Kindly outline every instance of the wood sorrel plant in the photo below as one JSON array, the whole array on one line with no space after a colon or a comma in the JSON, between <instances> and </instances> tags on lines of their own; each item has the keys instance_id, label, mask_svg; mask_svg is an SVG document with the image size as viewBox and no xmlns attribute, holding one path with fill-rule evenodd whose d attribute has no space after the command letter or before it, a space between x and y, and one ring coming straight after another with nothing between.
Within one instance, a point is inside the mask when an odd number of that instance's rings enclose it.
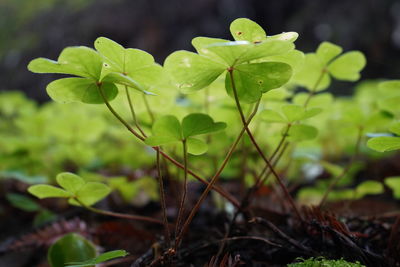
<instances>
[{"instance_id":1,"label":"wood sorrel plant","mask_svg":"<svg viewBox=\"0 0 400 267\"><path fill-rule=\"evenodd\" d=\"M322 43L315 53L304 54L293 45L299 34L290 32L270 36L256 23L248 19L241 18L232 22L230 29L234 41L214 38L196 37L191 42L197 52L177 51L167 57L163 67L156 63L151 55L141 50L126 48L107 38L101 37L94 42L95 50L87 47L68 47L62 51L57 61L41 58L31 61L27 69L36 73L60 73L74 76L53 81L46 88L51 99L61 103L76 102L91 104L104 104L115 117L144 145L148 145L155 151L161 205L163 212L163 220L136 215L121 214L97 209L91 206L111 192L107 185L92 184L77 176L66 173L57 176L57 182L63 189L47 185L34 185L28 190L39 198L54 197L68 198L71 204L78 205L102 214L163 224L165 229L165 239L170 253L175 254L193 219L209 192L213 190L230 202L239 212L243 212L251 201L255 191L267 182L269 175L273 176L290 204L292 210L301 222L302 216L286 186L286 182L275 169L285 158L291 158L291 153L300 142L312 140L318 136L318 129L310 124L314 117L324 113L324 99L333 97L329 94L319 93L328 87L332 78L347 81L359 80L359 73L365 65L365 57L358 51L343 53L340 47L327 42ZM216 184L237 149L251 150L259 156L252 158L252 166L246 166L247 158L243 156L243 176L247 176L246 169L252 167L257 174L242 202ZM175 220L174 247L171 243L170 224L166 214L165 194L161 164L161 158L183 170L183 180L177 216ZM156 106L151 104L152 99L160 98L160 92L175 89L184 94L176 98L170 114L158 114ZM208 146L212 151L209 156L217 165L209 180L204 178L188 166L198 162L196 156L206 153ZM189 175L207 186L188 215L185 211L188 179ZM111 102L118 96L125 99L129 108L132 124ZM146 107L147 118L138 116L135 107L142 101ZM227 145L227 153L219 160L212 157L221 155L221 145ZM333 180L327 194L334 188L341 176ZM296 93L297 86L305 88L308 93ZM245 135L248 139L241 148L237 148ZM184 110L185 100L194 103ZM181 160L171 157L177 152ZM364 132L359 130L357 141ZM204 95L199 94L199 90L204 90ZM223 97L220 91L226 91ZM93 187L100 190L88 190Z\"/></svg>"}]
</instances>

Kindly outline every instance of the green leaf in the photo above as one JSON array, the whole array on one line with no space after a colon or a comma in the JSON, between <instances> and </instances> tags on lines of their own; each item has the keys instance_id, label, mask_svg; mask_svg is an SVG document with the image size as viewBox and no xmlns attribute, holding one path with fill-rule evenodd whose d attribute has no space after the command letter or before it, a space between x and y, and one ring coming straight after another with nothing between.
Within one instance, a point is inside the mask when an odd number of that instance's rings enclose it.
<instances>
[{"instance_id":1,"label":"green leaf","mask_svg":"<svg viewBox=\"0 0 400 267\"><path fill-rule=\"evenodd\" d=\"M182 129L179 120L174 116L170 115L166 115L161 117L154 122L152 129L153 135L145 139L145 144L152 146L157 146L169 143L180 141L184 139L182 133Z\"/></svg>"},{"instance_id":2,"label":"green leaf","mask_svg":"<svg viewBox=\"0 0 400 267\"><path fill-rule=\"evenodd\" d=\"M119 72L124 72L125 64L125 48L116 42L112 40L105 37L100 37L95 40L94 44L95 48L103 57L106 64L110 66L111 69L112 67L112 71Z\"/></svg>"},{"instance_id":3,"label":"green leaf","mask_svg":"<svg viewBox=\"0 0 400 267\"><path fill-rule=\"evenodd\" d=\"M60 188L49 185L33 185L28 188L28 192L37 197L41 199L46 198L66 198L71 197L70 193Z\"/></svg>"},{"instance_id":4,"label":"green leaf","mask_svg":"<svg viewBox=\"0 0 400 267\"><path fill-rule=\"evenodd\" d=\"M332 94L328 93L320 93L313 96L309 99L309 94L305 93L297 93L293 99L293 103L300 105L304 105L308 99L308 102L307 108L308 107L326 108L328 107L332 104L333 100L333 98Z\"/></svg>"},{"instance_id":5,"label":"green leaf","mask_svg":"<svg viewBox=\"0 0 400 267\"><path fill-rule=\"evenodd\" d=\"M400 177L387 177L386 179L385 177L384 183L393 191L393 195L396 199L400 199Z\"/></svg>"},{"instance_id":6,"label":"green leaf","mask_svg":"<svg viewBox=\"0 0 400 267\"><path fill-rule=\"evenodd\" d=\"M201 49L202 54L207 54L209 57L213 55L219 57L222 61L226 69L227 68L238 64L239 59L249 51L253 46L250 42L244 41L222 41L224 42L213 43L208 45Z\"/></svg>"},{"instance_id":7,"label":"green leaf","mask_svg":"<svg viewBox=\"0 0 400 267\"><path fill-rule=\"evenodd\" d=\"M231 41L227 40L218 38L200 37L197 37L193 38L191 43L196 50L198 54L206 57L214 61L216 61L220 63L225 66L227 64L226 63L223 58L208 50L207 47L214 44L223 43L228 43Z\"/></svg>"},{"instance_id":8,"label":"green leaf","mask_svg":"<svg viewBox=\"0 0 400 267\"><path fill-rule=\"evenodd\" d=\"M59 185L67 191L71 193L71 194L75 194L80 188L84 186L85 182L83 178L72 173L65 172L57 175L56 180Z\"/></svg>"},{"instance_id":9,"label":"green leaf","mask_svg":"<svg viewBox=\"0 0 400 267\"><path fill-rule=\"evenodd\" d=\"M322 42L317 49L316 54L318 58L319 58L324 65L328 65L329 62L337 56L341 54L343 50L340 46L334 44L329 42Z\"/></svg>"},{"instance_id":10,"label":"green leaf","mask_svg":"<svg viewBox=\"0 0 400 267\"><path fill-rule=\"evenodd\" d=\"M233 67L253 60L260 59L283 54L287 53L294 49L294 46L291 42L278 40L268 40L261 43L254 44L247 41L236 41L232 42L226 41L218 43L211 44L205 47L201 50L203 54L214 54L220 58L225 62L225 67Z\"/></svg>"},{"instance_id":11,"label":"green leaf","mask_svg":"<svg viewBox=\"0 0 400 267\"><path fill-rule=\"evenodd\" d=\"M83 237L79 235L74 233L70 233L61 238L52 245L49 249L47 255L48 261L51 267L64 267L67 263L72 262L78 262L90 260L96 256L96 250L94 245L89 241ZM96 264L92 264L91 267Z\"/></svg>"},{"instance_id":12,"label":"green leaf","mask_svg":"<svg viewBox=\"0 0 400 267\"><path fill-rule=\"evenodd\" d=\"M261 42L267 40L266 33L262 27L253 21L249 19L245 18L238 18L231 23L230 27L230 31L234 39L237 41L243 40L255 43Z\"/></svg>"},{"instance_id":13,"label":"green leaf","mask_svg":"<svg viewBox=\"0 0 400 267\"><path fill-rule=\"evenodd\" d=\"M379 194L383 193L384 190L383 186L380 182L374 181L364 181L356 187L356 198L358 199L363 197L366 195L374 194Z\"/></svg>"},{"instance_id":14,"label":"green leaf","mask_svg":"<svg viewBox=\"0 0 400 267\"><path fill-rule=\"evenodd\" d=\"M105 252L94 258L89 260L78 262L71 262L66 264L66 267L88 267L108 261L116 258L123 257L127 256L129 253L124 250L115 250L113 251Z\"/></svg>"},{"instance_id":15,"label":"green leaf","mask_svg":"<svg viewBox=\"0 0 400 267\"><path fill-rule=\"evenodd\" d=\"M177 51L168 56L164 64L166 71L172 76L177 87L186 93L202 89L210 84L214 81L224 72L226 67L219 63L202 56L186 51Z\"/></svg>"},{"instance_id":16,"label":"green leaf","mask_svg":"<svg viewBox=\"0 0 400 267\"><path fill-rule=\"evenodd\" d=\"M106 252L98 256L95 260L96 264L97 264L113 259L120 257L124 257L128 255L129 254L127 251L123 250L116 250L112 251Z\"/></svg>"},{"instance_id":17,"label":"green leaf","mask_svg":"<svg viewBox=\"0 0 400 267\"><path fill-rule=\"evenodd\" d=\"M267 40L277 40L293 42L296 41L299 35L297 32L285 32L280 34L269 36L267 36Z\"/></svg>"},{"instance_id":18,"label":"green leaf","mask_svg":"<svg viewBox=\"0 0 400 267\"><path fill-rule=\"evenodd\" d=\"M306 110L305 111L303 115L302 119L306 119L311 118L319 114L323 111L321 108L310 108Z\"/></svg>"},{"instance_id":19,"label":"green leaf","mask_svg":"<svg viewBox=\"0 0 400 267\"><path fill-rule=\"evenodd\" d=\"M33 60L28 64L28 70L35 73L50 73L69 74L79 76L85 75L85 73L83 73L78 70L72 66L68 64L65 63L63 64L56 61L45 58L37 58Z\"/></svg>"},{"instance_id":20,"label":"green leaf","mask_svg":"<svg viewBox=\"0 0 400 267\"><path fill-rule=\"evenodd\" d=\"M282 112L285 116L287 118L287 122L293 123L291 122L297 121L303 119L305 112L305 108L301 106L293 104L287 104L281 107L282 111Z\"/></svg>"},{"instance_id":21,"label":"green leaf","mask_svg":"<svg viewBox=\"0 0 400 267\"><path fill-rule=\"evenodd\" d=\"M358 80L360 77L360 71L366 66L366 61L365 56L361 52L357 51L352 51L344 54L339 57L332 62L328 67L330 74L334 77L339 80L354 81Z\"/></svg>"},{"instance_id":22,"label":"green leaf","mask_svg":"<svg viewBox=\"0 0 400 267\"><path fill-rule=\"evenodd\" d=\"M82 46L77 47L68 47L63 50L59 56L58 61L54 61L43 58L39 58L34 60L29 63L28 68L31 71L37 73L58 73L69 74L92 79L98 81L100 78L102 67L102 61L100 56L97 52L90 48Z\"/></svg>"},{"instance_id":23,"label":"green leaf","mask_svg":"<svg viewBox=\"0 0 400 267\"><path fill-rule=\"evenodd\" d=\"M90 48L83 46L79 46L77 47L68 47L63 50L58 58L58 62L65 64L69 64L78 70L81 74L77 76L91 78L95 80L99 80L101 74L102 66L102 60L100 55L94 50Z\"/></svg>"},{"instance_id":24,"label":"green leaf","mask_svg":"<svg viewBox=\"0 0 400 267\"><path fill-rule=\"evenodd\" d=\"M302 141L314 139L317 135L318 134L318 130L315 127L307 125L301 124L294 124L296 125L292 125L288 132L289 140L294 141Z\"/></svg>"},{"instance_id":25,"label":"green leaf","mask_svg":"<svg viewBox=\"0 0 400 267\"><path fill-rule=\"evenodd\" d=\"M41 207L34 201L30 198L21 194L9 193L6 194L6 198L11 204L11 205L17 208L27 212L34 212L39 211Z\"/></svg>"},{"instance_id":26,"label":"green leaf","mask_svg":"<svg viewBox=\"0 0 400 267\"><path fill-rule=\"evenodd\" d=\"M94 182L88 182L83 186L76 192L75 197L86 206L91 206L106 197L111 191L110 187L102 183ZM75 200L71 198L69 201L70 204L80 206L80 203Z\"/></svg>"},{"instance_id":27,"label":"green leaf","mask_svg":"<svg viewBox=\"0 0 400 267\"><path fill-rule=\"evenodd\" d=\"M379 90L388 97L392 97L399 96L400 94L400 80L390 80L392 81L387 81L379 83Z\"/></svg>"},{"instance_id":28,"label":"green leaf","mask_svg":"<svg viewBox=\"0 0 400 267\"><path fill-rule=\"evenodd\" d=\"M101 86L107 100L109 101L113 100L116 96L118 92L117 88L114 84L105 82L98 85L93 80L85 78L62 78L64 79L59 79L52 82L47 86L47 92L51 98L57 102L65 103L76 102L80 102L92 104L99 104L104 103L103 99L100 94L98 86Z\"/></svg>"},{"instance_id":29,"label":"green leaf","mask_svg":"<svg viewBox=\"0 0 400 267\"><path fill-rule=\"evenodd\" d=\"M258 101L263 93L275 88L279 88L289 81L292 74L292 69L288 64L277 62L264 62L262 63L245 64L237 66L233 72L233 77L238 96L241 101L251 103ZM225 86L228 94L232 97L234 97L230 74L227 72L225 80Z\"/></svg>"},{"instance_id":30,"label":"green leaf","mask_svg":"<svg viewBox=\"0 0 400 267\"><path fill-rule=\"evenodd\" d=\"M303 66L304 61L305 57L304 53L298 50L293 50L286 53L274 56L271 56L263 60L265 60L269 62L282 62L287 64L291 66L293 70L293 74L300 70Z\"/></svg>"},{"instance_id":31,"label":"green leaf","mask_svg":"<svg viewBox=\"0 0 400 267\"><path fill-rule=\"evenodd\" d=\"M268 116L271 118L265 118L266 121L275 122L282 122L291 123L313 117L319 114L322 110L323 109L317 108L311 108L307 110L302 106L301 105L293 104L286 104L281 107L281 108L283 116L280 114L276 112L267 111L264 116Z\"/></svg>"},{"instance_id":32,"label":"green leaf","mask_svg":"<svg viewBox=\"0 0 400 267\"><path fill-rule=\"evenodd\" d=\"M95 48L103 57L105 62L103 65L103 76L108 76L110 72L112 73L119 74L128 78L123 84L130 87L141 90L149 90L153 84L154 85L155 81L159 79L162 74L162 67L155 63L152 55L140 49L126 49L117 43L105 37L99 37L95 42Z\"/></svg>"},{"instance_id":33,"label":"green leaf","mask_svg":"<svg viewBox=\"0 0 400 267\"><path fill-rule=\"evenodd\" d=\"M400 137L399 137L380 136L382 137L375 137L368 140L367 145L370 148L379 152L383 152L396 150L400 149Z\"/></svg>"},{"instance_id":34,"label":"green leaf","mask_svg":"<svg viewBox=\"0 0 400 267\"><path fill-rule=\"evenodd\" d=\"M285 118L279 113L273 110L268 109L264 109L260 114L260 116L264 121L274 123L285 123L287 122Z\"/></svg>"},{"instance_id":35,"label":"green leaf","mask_svg":"<svg viewBox=\"0 0 400 267\"><path fill-rule=\"evenodd\" d=\"M273 56L284 55L294 50L294 44L289 41L275 40L268 40L261 43L254 44L250 44L246 52L240 55L236 60L236 65L248 62L253 60L260 59L267 59Z\"/></svg>"},{"instance_id":36,"label":"green leaf","mask_svg":"<svg viewBox=\"0 0 400 267\"><path fill-rule=\"evenodd\" d=\"M400 100L400 96L396 96L394 97L389 97L378 101L378 105L380 109L384 110L396 115L399 113L400 113L400 104L399 106Z\"/></svg>"},{"instance_id":37,"label":"green leaf","mask_svg":"<svg viewBox=\"0 0 400 267\"><path fill-rule=\"evenodd\" d=\"M400 136L400 122L396 122L398 123L393 124L389 129L391 132L399 136Z\"/></svg>"},{"instance_id":38,"label":"green leaf","mask_svg":"<svg viewBox=\"0 0 400 267\"><path fill-rule=\"evenodd\" d=\"M226 128L226 123L222 122L214 122L212 118L208 115L199 113L192 113L183 118L182 123L182 128L183 138L187 138L193 136L214 132L222 130Z\"/></svg>"},{"instance_id":39,"label":"green leaf","mask_svg":"<svg viewBox=\"0 0 400 267\"><path fill-rule=\"evenodd\" d=\"M201 140L194 138L189 138L186 140L188 149L188 153L195 155L200 155L205 153L206 151L207 153L208 148L207 144Z\"/></svg>"},{"instance_id":40,"label":"green leaf","mask_svg":"<svg viewBox=\"0 0 400 267\"><path fill-rule=\"evenodd\" d=\"M305 55L303 66L298 72L294 74L293 80L300 85L311 91L320 91L325 89L329 86L331 81L330 77L327 73L323 73L324 71L324 65L321 61L315 53L310 53Z\"/></svg>"},{"instance_id":41,"label":"green leaf","mask_svg":"<svg viewBox=\"0 0 400 267\"><path fill-rule=\"evenodd\" d=\"M145 86L144 88L141 84L130 77L127 76L121 73L113 72L109 73L108 73L103 77L102 82L115 83L121 85L127 86L135 89L141 92L145 91Z\"/></svg>"}]
</instances>

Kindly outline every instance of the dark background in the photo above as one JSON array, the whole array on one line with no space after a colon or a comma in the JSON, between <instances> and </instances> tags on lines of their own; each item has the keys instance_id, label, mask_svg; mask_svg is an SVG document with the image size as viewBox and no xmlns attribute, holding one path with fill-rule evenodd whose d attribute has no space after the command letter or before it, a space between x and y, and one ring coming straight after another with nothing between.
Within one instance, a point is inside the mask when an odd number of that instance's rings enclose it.
<instances>
[{"instance_id":1,"label":"dark background","mask_svg":"<svg viewBox=\"0 0 400 267\"><path fill-rule=\"evenodd\" d=\"M141 48L153 54L158 62L162 63L168 54L179 49L192 49L190 43L192 38L200 35L213 37L230 38L229 23L237 17L247 17L255 21L265 28L268 34L275 34L285 31L297 31L301 36L296 42L297 48L307 53L314 51L320 42L326 40L333 42L349 50L356 49L366 53L368 64L362 75L364 79L384 78L389 79L400 78L400 0L333 0L329 1L313 0L145 0L0 0L0 90L21 90L39 101L44 101L48 99L44 89L47 83L55 77L50 75L39 76L28 72L25 67L31 59L41 56L56 59L61 50L66 46L77 45L93 46L93 41L100 36L106 36L128 47ZM334 83L334 91L339 94L347 94L352 92L352 83Z\"/></svg>"}]
</instances>

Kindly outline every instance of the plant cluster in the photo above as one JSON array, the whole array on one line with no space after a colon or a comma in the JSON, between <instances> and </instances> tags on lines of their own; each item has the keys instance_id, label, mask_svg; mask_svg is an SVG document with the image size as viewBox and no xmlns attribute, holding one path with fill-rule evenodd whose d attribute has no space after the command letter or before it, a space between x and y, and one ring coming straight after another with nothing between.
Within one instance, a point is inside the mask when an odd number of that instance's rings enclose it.
<instances>
[{"instance_id":1,"label":"plant cluster","mask_svg":"<svg viewBox=\"0 0 400 267\"><path fill-rule=\"evenodd\" d=\"M298 37L298 33L290 32L270 36L255 22L243 18L233 21L230 28L234 41L215 38L197 37L191 41L196 52L178 51L169 55L162 66L156 63L151 55L141 50L126 48L105 37L98 38L94 44L95 49L87 47L68 47L63 50L56 61L43 58L33 59L27 68L34 73L58 73L72 76L52 81L47 87L48 95L57 102L66 103L103 104L116 121L97 120L83 110L70 110L75 116L69 123L59 119L45 123L55 125L53 135L59 140L82 139L87 141L88 146L102 146L117 121L134 137L133 141L119 131L112 137L121 138L124 149L111 142L99 157L97 147L87 158L98 157L104 159L114 151L124 154L135 150L124 159L155 166L159 193L157 194L163 213L162 219L119 213L97 209L92 206L107 196L115 188L128 200L134 196L125 190L130 182L122 178L93 180L90 176L61 173L55 178L61 188L50 185L32 185L28 191L39 198L55 197L68 199L69 203L106 215L163 224L165 245L162 255L156 261L167 262L176 256L192 221L209 193L213 191L235 208L235 218L246 210L260 188L268 186L282 193L300 222L304 218L287 186L288 182L313 181L324 168L333 176L330 180L316 181L312 187L305 187L296 195L302 204L316 204L323 207L327 200L360 198L368 194L379 194L384 190L381 182L367 181L354 186L351 176L362 164L359 158L360 154L377 155L363 144L369 135L368 147L378 151L387 151L400 149L399 110L400 85L399 81L367 82L358 84L354 97L335 97L326 91L333 80L356 82L366 63L365 57L358 51L343 52L342 47L324 41L315 52L306 54L296 49L294 43ZM181 182L176 218L167 216L165 179L168 175ZM232 195L217 183L220 178L239 178L247 193L240 198ZM206 185L193 207L187 203L188 183L192 178ZM399 177L392 177L385 182L399 196ZM349 162L344 166L328 161L344 154L349 156ZM64 124L73 124L72 131L64 131ZM28 120L19 125L26 127L34 122Z\"/></svg>"}]
</instances>

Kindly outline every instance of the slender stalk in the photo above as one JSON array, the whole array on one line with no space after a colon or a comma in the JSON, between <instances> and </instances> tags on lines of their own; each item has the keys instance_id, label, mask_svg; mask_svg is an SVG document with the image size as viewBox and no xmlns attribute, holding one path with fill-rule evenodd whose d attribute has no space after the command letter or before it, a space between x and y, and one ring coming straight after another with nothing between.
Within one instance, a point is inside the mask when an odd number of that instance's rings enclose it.
<instances>
[{"instance_id":1,"label":"slender stalk","mask_svg":"<svg viewBox=\"0 0 400 267\"><path fill-rule=\"evenodd\" d=\"M158 174L159 190L162 213L165 230L165 238L167 246L169 247L171 242L170 235L168 220L166 212L166 208L165 193L162 176L161 166L160 159L160 153L158 150L156 153L156 162Z\"/></svg>"},{"instance_id":2,"label":"slender stalk","mask_svg":"<svg viewBox=\"0 0 400 267\"><path fill-rule=\"evenodd\" d=\"M73 199L75 200L84 208L95 213L103 215L115 217L124 219L141 221L159 224L164 224L162 221L149 217L137 215L132 215L120 213L113 212L99 209L89 206L86 205L77 198Z\"/></svg>"},{"instance_id":3,"label":"slender stalk","mask_svg":"<svg viewBox=\"0 0 400 267\"><path fill-rule=\"evenodd\" d=\"M187 192L187 178L188 174L187 169L187 159L188 155L187 154L187 143L185 138L182 142L183 148L184 169L184 179L181 196L181 199L179 207L178 215L175 226L176 226L175 233L175 237L179 236L179 231L181 227L182 220L185 208L184 208ZM175 250L177 250L178 246L178 240L179 239L175 238Z\"/></svg>"},{"instance_id":4,"label":"slender stalk","mask_svg":"<svg viewBox=\"0 0 400 267\"><path fill-rule=\"evenodd\" d=\"M239 99L237 94L237 90L235 84L233 76L233 69L229 69L229 71L228 71L231 81L232 88L237 108L241 119L245 129L252 143L256 149L259 154L268 166L274 176L285 194L289 202L297 216L301 221L303 221L302 217L297 207L294 202L294 201L280 177L274 169L268 158L266 157L256 141L250 130L247 125Z\"/></svg>"},{"instance_id":5,"label":"slender stalk","mask_svg":"<svg viewBox=\"0 0 400 267\"><path fill-rule=\"evenodd\" d=\"M198 211L201 205L214 185L217 181L232 155L237 146L241 139L245 131L245 126L244 126L231 146L220 167L211 179L211 180L191 211L182 228L181 232L177 238L177 246L179 247L183 237L188 229L188 228L194 217ZM254 109L252 114L251 114L246 122L246 126L249 124L256 114L260 103L260 101L258 101ZM240 208L240 205L235 207Z\"/></svg>"},{"instance_id":6,"label":"slender stalk","mask_svg":"<svg viewBox=\"0 0 400 267\"><path fill-rule=\"evenodd\" d=\"M236 207L239 207L240 205L238 201L238 200L228 193L218 186L217 186L213 184L212 189L219 193L222 196L230 202ZM175 165L181 169L184 169L184 166L180 163L178 162L167 154L164 151L160 150L160 154L164 156L167 160L171 162ZM188 169L187 172L196 179L208 186L209 186L211 182L206 181L205 179L201 177L197 174L192 171L193 170ZM157 147L153 147L153 149L158 150L158 148Z\"/></svg>"},{"instance_id":7,"label":"slender stalk","mask_svg":"<svg viewBox=\"0 0 400 267\"><path fill-rule=\"evenodd\" d=\"M140 140L143 141L146 139L143 137L132 128L112 107L107 99L104 94L103 90L99 84L98 88L99 92L103 99L103 100L107 107L110 111L127 129L129 131L136 137ZM236 207L239 207L240 205L236 198L235 198L228 193L224 191L224 190L217 186L213 186L213 189L230 202ZM155 151L159 151L162 156L172 163L178 167L184 170L184 166L173 158L171 157L163 151L158 147L152 147ZM188 173L201 182L206 185L210 183L201 177L200 176L189 169L188 168Z\"/></svg>"},{"instance_id":8,"label":"slender stalk","mask_svg":"<svg viewBox=\"0 0 400 267\"><path fill-rule=\"evenodd\" d=\"M361 144L363 129L362 127L359 127L358 131L356 144L355 147L355 151L350 159L350 160L347 165L343 170L337 177L333 179L328 188L325 192L319 204L319 207L322 208L326 203L328 197L330 193L335 187L342 178L348 173L352 166L359 153L359 149Z\"/></svg>"},{"instance_id":9,"label":"slender stalk","mask_svg":"<svg viewBox=\"0 0 400 267\"><path fill-rule=\"evenodd\" d=\"M310 91L308 96L304 104L302 105L305 107L307 106L312 97L316 92L318 88L318 86L321 82L323 78L323 77L327 72L328 71L325 66L321 71L321 72L316 82L313 87Z\"/></svg>"},{"instance_id":10,"label":"slender stalk","mask_svg":"<svg viewBox=\"0 0 400 267\"><path fill-rule=\"evenodd\" d=\"M97 88L98 88L100 94L103 99L103 100L107 107L110 111L125 127L136 137L140 140L143 141L146 139L143 137L138 133L122 118L113 108L110 104L106 97L102 88L101 89L101 84L98 84Z\"/></svg>"},{"instance_id":11,"label":"slender stalk","mask_svg":"<svg viewBox=\"0 0 400 267\"><path fill-rule=\"evenodd\" d=\"M271 157L270 160L271 161L274 168L275 168L280 159L286 150L289 144L287 141L284 145L284 146L279 152L275 160L275 157ZM271 171L269 171L263 178L258 180L258 183L256 183L256 191L263 185L264 185L271 173ZM260 175L260 179L263 175L268 170L268 166L266 166Z\"/></svg>"},{"instance_id":12,"label":"slender stalk","mask_svg":"<svg viewBox=\"0 0 400 267\"><path fill-rule=\"evenodd\" d=\"M129 91L127 86L125 86L126 97L127 97L128 102L129 106L132 116L132 118L137 129L139 130L143 137L147 137L145 133L140 126L137 119L136 114L134 110L132 102Z\"/></svg>"},{"instance_id":13,"label":"slender stalk","mask_svg":"<svg viewBox=\"0 0 400 267\"><path fill-rule=\"evenodd\" d=\"M278 153L282 155L286 150L288 146L286 141L288 134L289 131L292 125L293 124L288 124L286 129L278 145L273 152L270 158L270 162ZM321 72L312 89L310 90L307 98L303 105L303 107L307 107L308 104L314 94L315 94L319 84L320 84L324 75L327 71L324 67ZM254 192L256 192L261 185L265 183L271 173L270 171L259 184ZM266 165L262 172L263 174L268 169L268 165ZM283 150L280 152L281 148ZM278 162L280 158L281 157L279 157Z\"/></svg>"}]
</instances>

